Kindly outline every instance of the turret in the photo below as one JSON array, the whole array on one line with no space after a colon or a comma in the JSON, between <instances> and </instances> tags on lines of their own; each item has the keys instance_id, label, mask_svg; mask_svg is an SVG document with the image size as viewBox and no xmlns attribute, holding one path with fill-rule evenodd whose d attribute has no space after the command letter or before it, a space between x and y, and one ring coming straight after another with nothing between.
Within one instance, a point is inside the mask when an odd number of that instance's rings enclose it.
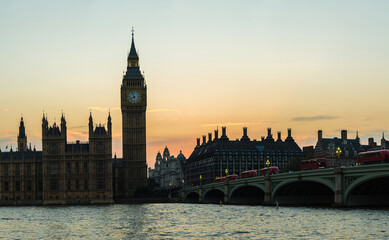
<instances>
[{"instance_id":1,"label":"turret","mask_svg":"<svg viewBox=\"0 0 389 240\"><path fill-rule=\"evenodd\" d=\"M90 137L93 133L93 120L91 112L90 111L89 124L89 135Z\"/></svg>"},{"instance_id":2,"label":"turret","mask_svg":"<svg viewBox=\"0 0 389 240\"><path fill-rule=\"evenodd\" d=\"M67 135L67 130L66 121L64 116L62 112L61 121L61 125L60 123L61 131L61 135L64 136L64 137L66 141Z\"/></svg>"},{"instance_id":3,"label":"turret","mask_svg":"<svg viewBox=\"0 0 389 240\"><path fill-rule=\"evenodd\" d=\"M26 151L27 149L27 138L25 132L25 128L23 118L22 116L21 119L19 129L19 133L17 138L18 146L18 151Z\"/></svg>"},{"instance_id":4,"label":"turret","mask_svg":"<svg viewBox=\"0 0 389 240\"><path fill-rule=\"evenodd\" d=\"M107 126L108 128L108 134L111 138L112 136L112 125L110 113L109 111Z\"/></svg>"}]
</instances>

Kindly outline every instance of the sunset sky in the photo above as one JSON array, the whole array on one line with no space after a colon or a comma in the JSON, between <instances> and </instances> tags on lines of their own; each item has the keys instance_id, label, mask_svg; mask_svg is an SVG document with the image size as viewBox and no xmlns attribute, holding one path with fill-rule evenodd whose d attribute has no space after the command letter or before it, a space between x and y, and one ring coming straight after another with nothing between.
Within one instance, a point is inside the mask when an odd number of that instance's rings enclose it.
<instances>
[{"instance_id":1,"label":"sunset sky","mask_svg":"<svg viewBox=\"0 0 389 240\"><path fill-rule=\"evenodd\" d=\"M243 127L248 127L248 135L252 139L266 135L267 128L271 126L274 137L279 130L285 139L288 128L292 128L292 135L300 147L316 144L317 130L322 129L324 137L340 136L340 130L346 129L350 138L354 138L357 130L363 144L367 144L367 137L373 137L379 142L384 131L389 136L389 111L388 107L389 87L389 1L313 1L309 0L283 1L216 1L34 1L0 0L0 147L3 152L6 146L16 148L16 139L21 113L24 118L29 142L41 150L41 121L43 111L48 114L49 124L58 123L63 109L68 125L68 140L87 141L88 117L91 109L95 123L106 124L109 109L111 109L113 125L113 152L122 155L120 96L120 87L131 39L131 27L135 28L135 43L148 87L147 142L148 165L154 167L155 154L168 146L172 155L177 155L181 149L188 158L196 144L196 138L213 131L218 126L226 126L229 139L241 138Z\"/></svg>"}]
</instances>

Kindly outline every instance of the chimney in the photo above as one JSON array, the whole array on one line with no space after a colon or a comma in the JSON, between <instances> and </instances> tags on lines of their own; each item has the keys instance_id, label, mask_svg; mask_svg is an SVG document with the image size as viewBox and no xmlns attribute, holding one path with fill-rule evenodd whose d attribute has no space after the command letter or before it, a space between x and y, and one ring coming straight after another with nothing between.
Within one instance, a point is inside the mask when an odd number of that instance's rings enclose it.
<instances>
[{"instance_id":1,"label":"chimney","mask_svg":"<svg viewBox=\"0 0 389 240\"><path fill-rule=\"evenodd\" d=\"M368 142L369 147L374 147L374 138L370 138L369 137Z\"/></svg>"},{"instance_id":2,"label":"chimney","mask_svg":"<svg viewBox=\"0 0 389 240\"><path fill-rule=\"evenodd\" d=\"M218 138L218 130L214 130L215 140L219 139Z\"/></svg>"},{"instance_id":3,"label":"chimney","mask_svg":"<svg viewBox=\"0 0 389 240\"><path fill-rule=\"evenodd\" d=\"M208 140L209 138L208 142L211 142L212 140L212 133L208 133Z\"/></svg>"},{"instance_id":4,"label":"chimney","mask_svg":"<svg viewBox=\"0 0 389 240\"><path fill-rule=\"evenodd\" d=\"M318 141L321 141L322 139L322 130L318 130Z\"/></svg>"},{"instance_id":5,"label":"chimney","mask_svg":"<svg viewBox=\"0 0 389 240\"><path fill-rule=\"evenodd\" d=\"M206 144L206 135L201 136L203 137L203 144Z\"/></svg>"},{"instance_id":6,"label":"chimney","mask_svg":"<svg viewBox=\"0 0 389 240\"><path fill-rule=\"evenodd\" d=\"M226 127L222 127L222 136L226 136Z\"/></svg>"},{"instance_id":7,"label":"chimney","mask_svg":"<svg viewBox=\"0 0 389 240\"><path fill-rule=\"evenodd\" d=\"M288 133L288 138L291 138L291 128L289 128L287 129Z\"/></svg>"},{"instance_id":8,"label":"chimney","mask_svg":"<svg viewBox=\"0 0 389 240\"><path fill-rule=\"evenodd\" d=\"M247 127L244 127L243 130L243 136L247 136Z\"/></svg>"},{"instance_id":9,"label":"chimney","mask_svg":"<svg viewBox=\"0 0 389 240\"><path fill-rule=\"evenodd\" d=\"M269 138L273 137L271 135L271 128L268 128L267 130L268 134L267 132L267 137Z\"/></svg>"},{"instance_id":10,"label":"chimney","mask_svg":"<svg viewBox=\"0 0 389 240\"><path fill-rule=\"evenodd\" d=\"M261 136L261 141L264 141L265 137L263 136Z\"/></svg>"},{"instance_id":11,"label":"chimney","mask_svg":"<svg viewBox=\"0 0 389 240\"><path fill-rule=\"evenodd\" d=\"M195 146L200 146L200 138L197 138L197 145Z\"/></svg>"},{"instance_id":12,"label":"chimney","mask_svg":"<svg viewBox=\"0 0 389 240\"><path fill-rule=\"evenodd\" d=\"M281 132L279 131L277 132L278 138L277 140L281 141Z\"/></svg>"},{"instance_id":13,"label":"chimney","mask_svg":"<svg viewBox=\"0 0 389 240\"><path fill-rule=\"evenodd\" d=\"M342 130L341 133L341 139L344 141L348 140L347 139L347 130Z\"/></svg>"}]
</instances>

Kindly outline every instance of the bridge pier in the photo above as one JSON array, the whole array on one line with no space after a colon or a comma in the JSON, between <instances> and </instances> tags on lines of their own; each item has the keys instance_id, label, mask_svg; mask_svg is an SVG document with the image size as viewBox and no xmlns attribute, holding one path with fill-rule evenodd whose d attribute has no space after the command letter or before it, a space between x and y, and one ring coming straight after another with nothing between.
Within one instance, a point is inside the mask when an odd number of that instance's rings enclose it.
<instances>
[{"instance_id":1,"label":"bridge pier","mask_svg":"<svg viewBox=\"0 0 389 240\"><path fill-rule=\"evenodd\" d=\"M226 180L224 186L224 204L228 204L229 202L229 187L228 180Z\"/></svg>"},{"instance_id":2,"label":"bridge pier","mask_svg":"<svg viewBox=\"0 0 389 240\"><path fill-rule=\"evenodd\" d=\"M202 185L200 185L199 190L199 203L203 203L203 192Z\"/></svg>"},{"instance_id":3,"label":"bridge pier","mask_svg":"<svg viewBox=\"0 0 389 240\"><path fill-rule=\"evenodd\" d=\"M335 179L335 188L334 201L333 206L336 207L341 207L345 206L344 197L344 180L343 169L341 168L336 168L334 169Z\"/></svg>"},{"instance_id":4,"label":"bridge pier","mask_svg":"<svg viewBox=\"0 0 389 240\"><path fill-rule=\"evenodd\" d=\"M272 205L272 201L271 196L272 196L271 181L271 177L269 176L265 176L265 188L264 201L264 205Z\"/></svg>"}]
</instances>

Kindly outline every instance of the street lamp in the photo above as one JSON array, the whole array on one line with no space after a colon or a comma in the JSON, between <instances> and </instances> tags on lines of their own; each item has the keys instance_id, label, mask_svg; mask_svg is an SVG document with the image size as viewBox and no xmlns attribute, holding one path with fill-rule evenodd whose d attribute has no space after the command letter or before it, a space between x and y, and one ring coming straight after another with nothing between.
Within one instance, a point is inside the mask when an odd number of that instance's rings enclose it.
<instances>
[{"instance_id":1,"label":"street lamp","mask_svg":"<svg viewBox=\"0 0 389 240\"><path fill-rule=\"evenodd\" d=\"M270 165L269 156L267 156L266 167L267 165L267 175L269 175L269 167Z\"/></svg>"},{"instance_id":2,"label":"street lamp","mask_svg":"<svg viewBox=\"0 0 389 240\"><path fill-rule=\"evenodd\" d=\"M225 170L226 178L225 176L225 181L228 182L228 169Z\"/></svg>"},{"instance_id":3,"label":"street lamp","mask_svg":"<svg viewBox=\"0 0 389 240\"><path fill-rule=\"evenodd\" d=\"M202 177L202 175L199 176L200 181L200 185L201 185Z\"/></svg>"},{"instance_id":4,"label":"street lamp","mask_svg":"<svg viewBox=\"0 0 389 240\"><path fill-rule=\"evenodd\" d=\"M341 147L337 147L336 153L338 158L338 162L337 164L339 167L339 161L340 155L342 152L340 148Z\"/></svg>"}]
</instances>

